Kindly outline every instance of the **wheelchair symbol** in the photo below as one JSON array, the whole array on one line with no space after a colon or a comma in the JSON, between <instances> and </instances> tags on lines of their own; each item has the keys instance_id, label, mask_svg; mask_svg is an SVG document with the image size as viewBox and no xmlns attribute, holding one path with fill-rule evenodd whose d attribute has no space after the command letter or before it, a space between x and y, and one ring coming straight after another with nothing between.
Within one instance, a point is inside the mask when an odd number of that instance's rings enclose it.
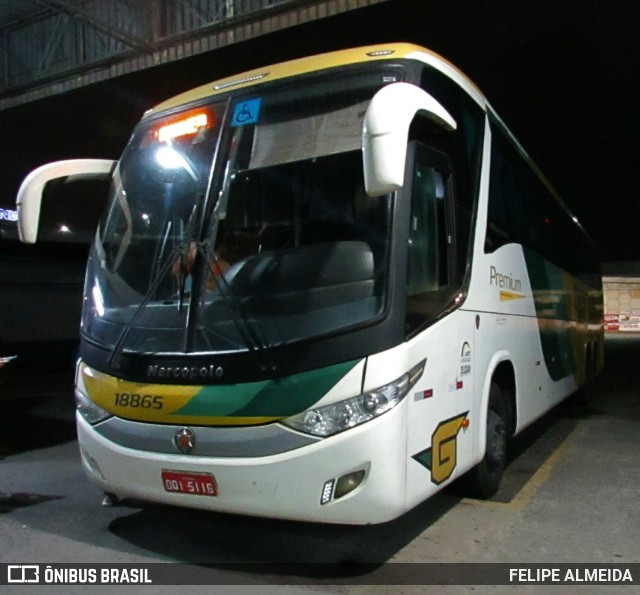
<instances>
[{"instance_id":1,"label":"wheelchair symbol","mask_svg":"<svg viewBox=\"0 0 640 595\"><path fill-rule=\"evenodd\" d=\"M241 126L256 123L258 120L261 104L261 98L258 98L250 100L237 104L235 107L232 119L232 126Z\"/></svg>"},{"instance_id":2,"label":"wheelchair symbol","mask_svg":"<svg viewBox=\"0 0 640 595\"><path fill-rule=\"evenodd\" d=\"M246 123L253 118L253 114L248 110L246 104L243 104L241 109L236 115L236 122L240 124Z\"/></svg>"}]
</instances>

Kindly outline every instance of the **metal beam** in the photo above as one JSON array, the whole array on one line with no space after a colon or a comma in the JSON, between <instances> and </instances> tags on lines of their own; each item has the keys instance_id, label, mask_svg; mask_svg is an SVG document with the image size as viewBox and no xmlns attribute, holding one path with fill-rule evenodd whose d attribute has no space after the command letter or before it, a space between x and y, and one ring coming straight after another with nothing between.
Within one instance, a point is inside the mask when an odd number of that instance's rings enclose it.
<instances>
[{"instance_id":1,"label":"metal beam","mask_svg":"<svg viewBox=\"0 0 640 595\"><path fill-rule=\"evenodd\" d=\"M112 25L104 22L94 14L90 14L81 7L78 2L71 0L35 0L39 3L56 11L67 15L78 21L86 24L98 31L111 37L131 48L143 51L154 50L158 50L158 45L140 37L128 34L114 29Z\"/></svg>"},{"instance_id":2,"label":"metal beam","mask_svg":"<svg viewBox=\"0 0 640 595\"><path fill-rule=\"evenodd\" d=\"M226 0L220 4L226 14L218 15L219 20L196 29L180 33L153 43L135 36L115 32L93 15L85 15L83 11L73 11L78 2L67 0L35 0L41 4L84 22L96 30L117 40L131 48L127 51L56 73L44 78L0 91L0 110L78 88L87 85L219 48L293 26L387 1L387 0L255 0L250 3ZM180 4L194 8L194 0L155 0L165 8ZM153 34L163 34L154 29ZM246 10L250 12L236 12Z\"/></svg>"}]
</instances>

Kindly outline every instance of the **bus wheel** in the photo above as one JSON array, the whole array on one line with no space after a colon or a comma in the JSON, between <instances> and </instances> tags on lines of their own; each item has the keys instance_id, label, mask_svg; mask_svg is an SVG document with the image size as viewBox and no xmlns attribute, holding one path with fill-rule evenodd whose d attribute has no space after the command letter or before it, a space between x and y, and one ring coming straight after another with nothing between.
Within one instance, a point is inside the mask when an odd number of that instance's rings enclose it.
<instances>
[{"instance_id":1,"label":"bus wheel","mask_svg":"<svg viewBox=\"0 0 640 595\"><path fill-rule=\"evenodd\" d=\"M586 350L585 357L585 380L584 385L579 388L570 398L569 402L576 406L581 408L588 407L591 403L593 399L595 390L596 368L595 349L590 347Z\"/></svg>"},{"instance_id":2,"label":"bus wheel","mask_svg":"<svg viewBox=\"0 0 640 595\"><path fill-rule=\"evenodd\" d=\"M486 499L494 495L498 490L506 463L506 456L508 433L507 408L503 391L498 384L492 383L490 389L486 431L486 448L484 458L462 478L465 492L472 497Z\"/></svg>"}]
</instances>

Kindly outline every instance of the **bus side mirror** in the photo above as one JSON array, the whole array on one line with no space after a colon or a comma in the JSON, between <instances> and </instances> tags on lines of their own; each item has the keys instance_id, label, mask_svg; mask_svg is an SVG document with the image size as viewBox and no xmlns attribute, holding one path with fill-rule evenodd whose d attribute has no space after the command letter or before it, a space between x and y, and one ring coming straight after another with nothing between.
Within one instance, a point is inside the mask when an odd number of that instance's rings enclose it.
<instances>
[{"instance_id":1,"label":"bus side mirror","mask_svg":"<svg viewBox=\"0 0 640 595\"><path fill-rule=\"evenodd\" d=\"M18 228L20 240L25 243L36 243L38 236L42 202L46 185L50 182L64 178L85 179L83 180L102 179L111 175L118 161L99 159L75 159L49 163L39 167L28 174L22 183L18 191L16 201L18 216Z\"/></svg>"},{"instance_id":2,"label":"bus side mirror","mask_svg":"<svg viewBox=\"0 0 640 595\"><path fill-rule=\"evenodd\" d=\"M409 128L416 115L424 117L448 131L454 131L457 127L456 122L440 103L419 87L406 83L393 83L379 90L374 96L369 105L364 118L362 143L364 176L366 193L370 196L381 196L401 188L404 182L404 176Z\"/></svg>"}]
</instances>

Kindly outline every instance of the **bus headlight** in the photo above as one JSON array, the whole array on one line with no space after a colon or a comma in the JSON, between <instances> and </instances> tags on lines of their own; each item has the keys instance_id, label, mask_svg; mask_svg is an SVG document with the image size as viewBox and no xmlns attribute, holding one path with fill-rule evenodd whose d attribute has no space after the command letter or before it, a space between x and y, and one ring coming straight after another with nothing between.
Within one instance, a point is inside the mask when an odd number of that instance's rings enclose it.
<instances>
[{"instance_id":1,"label":"bus headlight","mask_svg":"<svg viewBox=\"0 0 640 595\"><path fill-rule=\"evenodd\" d=\"M309 410L282 420L282 423L300 431L317 436L327 437L367 422L383 414L396 406L406 395L422 374L426 360L423 360L409 372L396 380L384 386L354 397L328 405Z\"/></svg>"},{"instance_id":2,"label":"bus headlight","mask_svg":"<svg viewBox=\"0 0 640 595\"><path fill-rule=\"evenodd\" d=\"M112 416L112 414L94 403L78 390L76 388L75 393L75 399L77 410L80 414L88 423L93 425L107 418Z\"/></svg>"}]
</instances>

